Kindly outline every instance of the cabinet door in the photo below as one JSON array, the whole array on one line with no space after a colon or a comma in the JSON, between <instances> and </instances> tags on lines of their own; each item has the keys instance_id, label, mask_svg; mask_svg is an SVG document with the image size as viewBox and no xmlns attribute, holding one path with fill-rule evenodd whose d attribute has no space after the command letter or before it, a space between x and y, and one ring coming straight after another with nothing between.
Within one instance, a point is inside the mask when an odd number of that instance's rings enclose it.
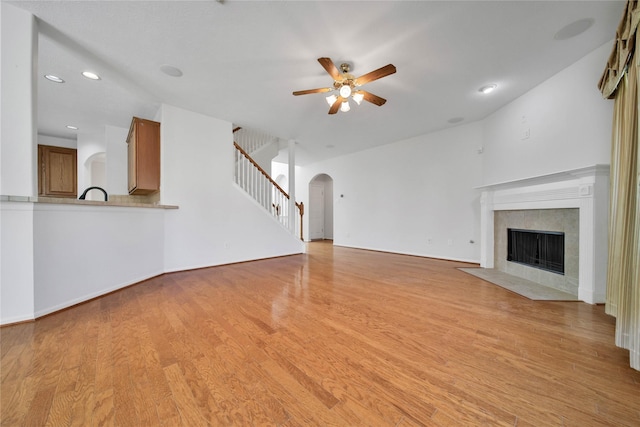
<instances>
[{"instance_id":1,"label":"cabinet door","mask_svg":"<svg viewBox=\"0 0 640 427\"><path fill-rule=\"evenodd\" d=\"M137 187L137 169L136 165L137 159L137 122L134 120L132 124L127 142L128 142L128 190L130 194L134 192Z\"/></svg>"},{"instance_id":2,"label":"cabinet door","mask_svg":"<svg viewBox=\"0 0 640 427\"><path fill-rule=\"evenodd\" d=\"M137 188L142 191L147 193L151 193L159 190L160 186L160 123L142 119L137 123L136 138L136 148Z\"/></svg>"},{"instance_id":3,"label":"cabinet door","mask_svg":"<svg viewBox=\"0 0 640 427\"><path fill-rule=\"evenodd\" d=\"M42 145L38 145L38 194L44 196L62 197L77 198L77 150L75 149Z\"/></svg>"},{"instance_id":4,"label":"cabinet door","mask_svg":"<svg viewBox=\"0 0 640 427\"><path fill-rule=\"evenodd\" d=\"M128 155L129 193L139 195L151 194L160 190L160 123L134 117L132 122L127 140L128 144Z\"/></svg>"}]
</instances>

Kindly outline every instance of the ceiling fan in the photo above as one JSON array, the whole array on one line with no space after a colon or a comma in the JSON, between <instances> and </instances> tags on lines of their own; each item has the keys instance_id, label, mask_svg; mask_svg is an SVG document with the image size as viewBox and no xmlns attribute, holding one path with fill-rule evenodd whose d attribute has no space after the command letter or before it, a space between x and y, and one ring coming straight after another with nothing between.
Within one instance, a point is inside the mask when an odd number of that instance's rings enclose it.
<instances>
[{"instance_id":1,"label":"ceiling fan","mask_svg":"<svg viewBox=\"0 0 640 427\"><path fill-rule=\"evenodd\" d=\"M294 96L318 93L323 93L337 91L337 97L334 93L325 98L330 105L329 114L336 114L338 110L345 112L350 110L348 99L351 97L359 106L363 99L378 106L383 105L387 100L366 91L358 89L361 86L370 82L392 74L396 72L395 66L390 64L375 70L356 78L349 71L349 64L345 63L340 65L341 73L330 58L323 57L317 59L323 67L334 80L333 87L322 88L297 91L292 92Z\"/></svg>"}]
</instances>

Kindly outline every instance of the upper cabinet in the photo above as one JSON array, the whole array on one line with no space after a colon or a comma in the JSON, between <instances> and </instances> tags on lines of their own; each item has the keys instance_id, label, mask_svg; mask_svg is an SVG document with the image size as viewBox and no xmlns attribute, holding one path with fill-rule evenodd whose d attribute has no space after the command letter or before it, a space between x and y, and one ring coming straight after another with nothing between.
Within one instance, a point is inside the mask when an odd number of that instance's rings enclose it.
<instances>
[{"instance_id":1,"label":"upper cabinet","mask_svg":"<svg viewBox=\"0 0 640 427\"><path fill-rule=\"evenodd\" d=\"M141 195L150 194L159 191L160 187L160 123L144 119L134 117L132 121L127 139L128 147L128 184L129 194Z\"/></svg>"},{"instance_id":2,"label":"upper cabinet","mask_svg":"<svg viewBox=\"0 0 640 427\"><path fill-rule=\"evenodd\" d=\"M53 146L42 145L38 145L38 195L44 196L77 198L77 150L73 149Z\"/></svg>"}]
</instances>

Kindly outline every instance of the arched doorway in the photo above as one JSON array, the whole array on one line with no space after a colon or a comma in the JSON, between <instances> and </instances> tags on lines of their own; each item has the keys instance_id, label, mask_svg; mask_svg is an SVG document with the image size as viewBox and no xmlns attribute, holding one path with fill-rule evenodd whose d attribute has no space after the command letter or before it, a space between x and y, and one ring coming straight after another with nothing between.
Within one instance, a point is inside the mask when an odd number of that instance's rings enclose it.
<instances>
[{"instance_id":1,"label":"arched doorway","mask_svg":"<svg viewBox=\"0 0 640 427\"><path fill-rule=\"evenodd\" d=\"M92 155L85 161L84 188L87 188L93 186L97 186L102 188L106 188L106 152L99 152ZM89 200L104 200L104 196L98 191L92 191L87 194L86 199Z\"/></svg>"},{"instance_id":2,"label":"arched doorway","mask_svg":"<svg viewBox=\"0 0 640 427\"><path fill-rule=\"evenodd\" d=\"M309 225L309 240L333 240L333 180L328 174L319 174L312 179L309 184L309 207L308 211Z\"/></svg>"}]
</instances>

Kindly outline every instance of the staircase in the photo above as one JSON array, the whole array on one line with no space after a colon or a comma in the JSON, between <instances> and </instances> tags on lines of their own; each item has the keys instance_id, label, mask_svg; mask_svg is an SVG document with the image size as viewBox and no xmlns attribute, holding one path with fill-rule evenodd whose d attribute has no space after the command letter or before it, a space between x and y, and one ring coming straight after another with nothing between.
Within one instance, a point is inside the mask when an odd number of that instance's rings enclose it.
<instances>
[{"instance_id":1,"label":"staircase","mask_svg":"<svg viewBox=\"0 0 640 427\"><path fill-rule=\"evenodd\" d=\"M253 130L249 130L238 127L234 129L235 163L234 174L235 183L239 186L286 228L303 240L302 222L304 211L304 204L291 201L290 197L252 157L249 153L256 153L264 150L268 147L277 147L278 139L269 135ZM290 219L289 215L289 205L293 202L297 208L298 215Z\"/></svg>"},{"instance_id":2,"label":"staircase","mask_svg":"<svg viewBox=\"0 0 640 427\"><path fill-rule=\"evenodd\" d=\"M234 130L234 141L247 153L253 156L257 151L263 150L267 147L275 145L277 147L279 141L278 138L259 131L240 127L236 127Z\"/></svg>"}]
</instances>

